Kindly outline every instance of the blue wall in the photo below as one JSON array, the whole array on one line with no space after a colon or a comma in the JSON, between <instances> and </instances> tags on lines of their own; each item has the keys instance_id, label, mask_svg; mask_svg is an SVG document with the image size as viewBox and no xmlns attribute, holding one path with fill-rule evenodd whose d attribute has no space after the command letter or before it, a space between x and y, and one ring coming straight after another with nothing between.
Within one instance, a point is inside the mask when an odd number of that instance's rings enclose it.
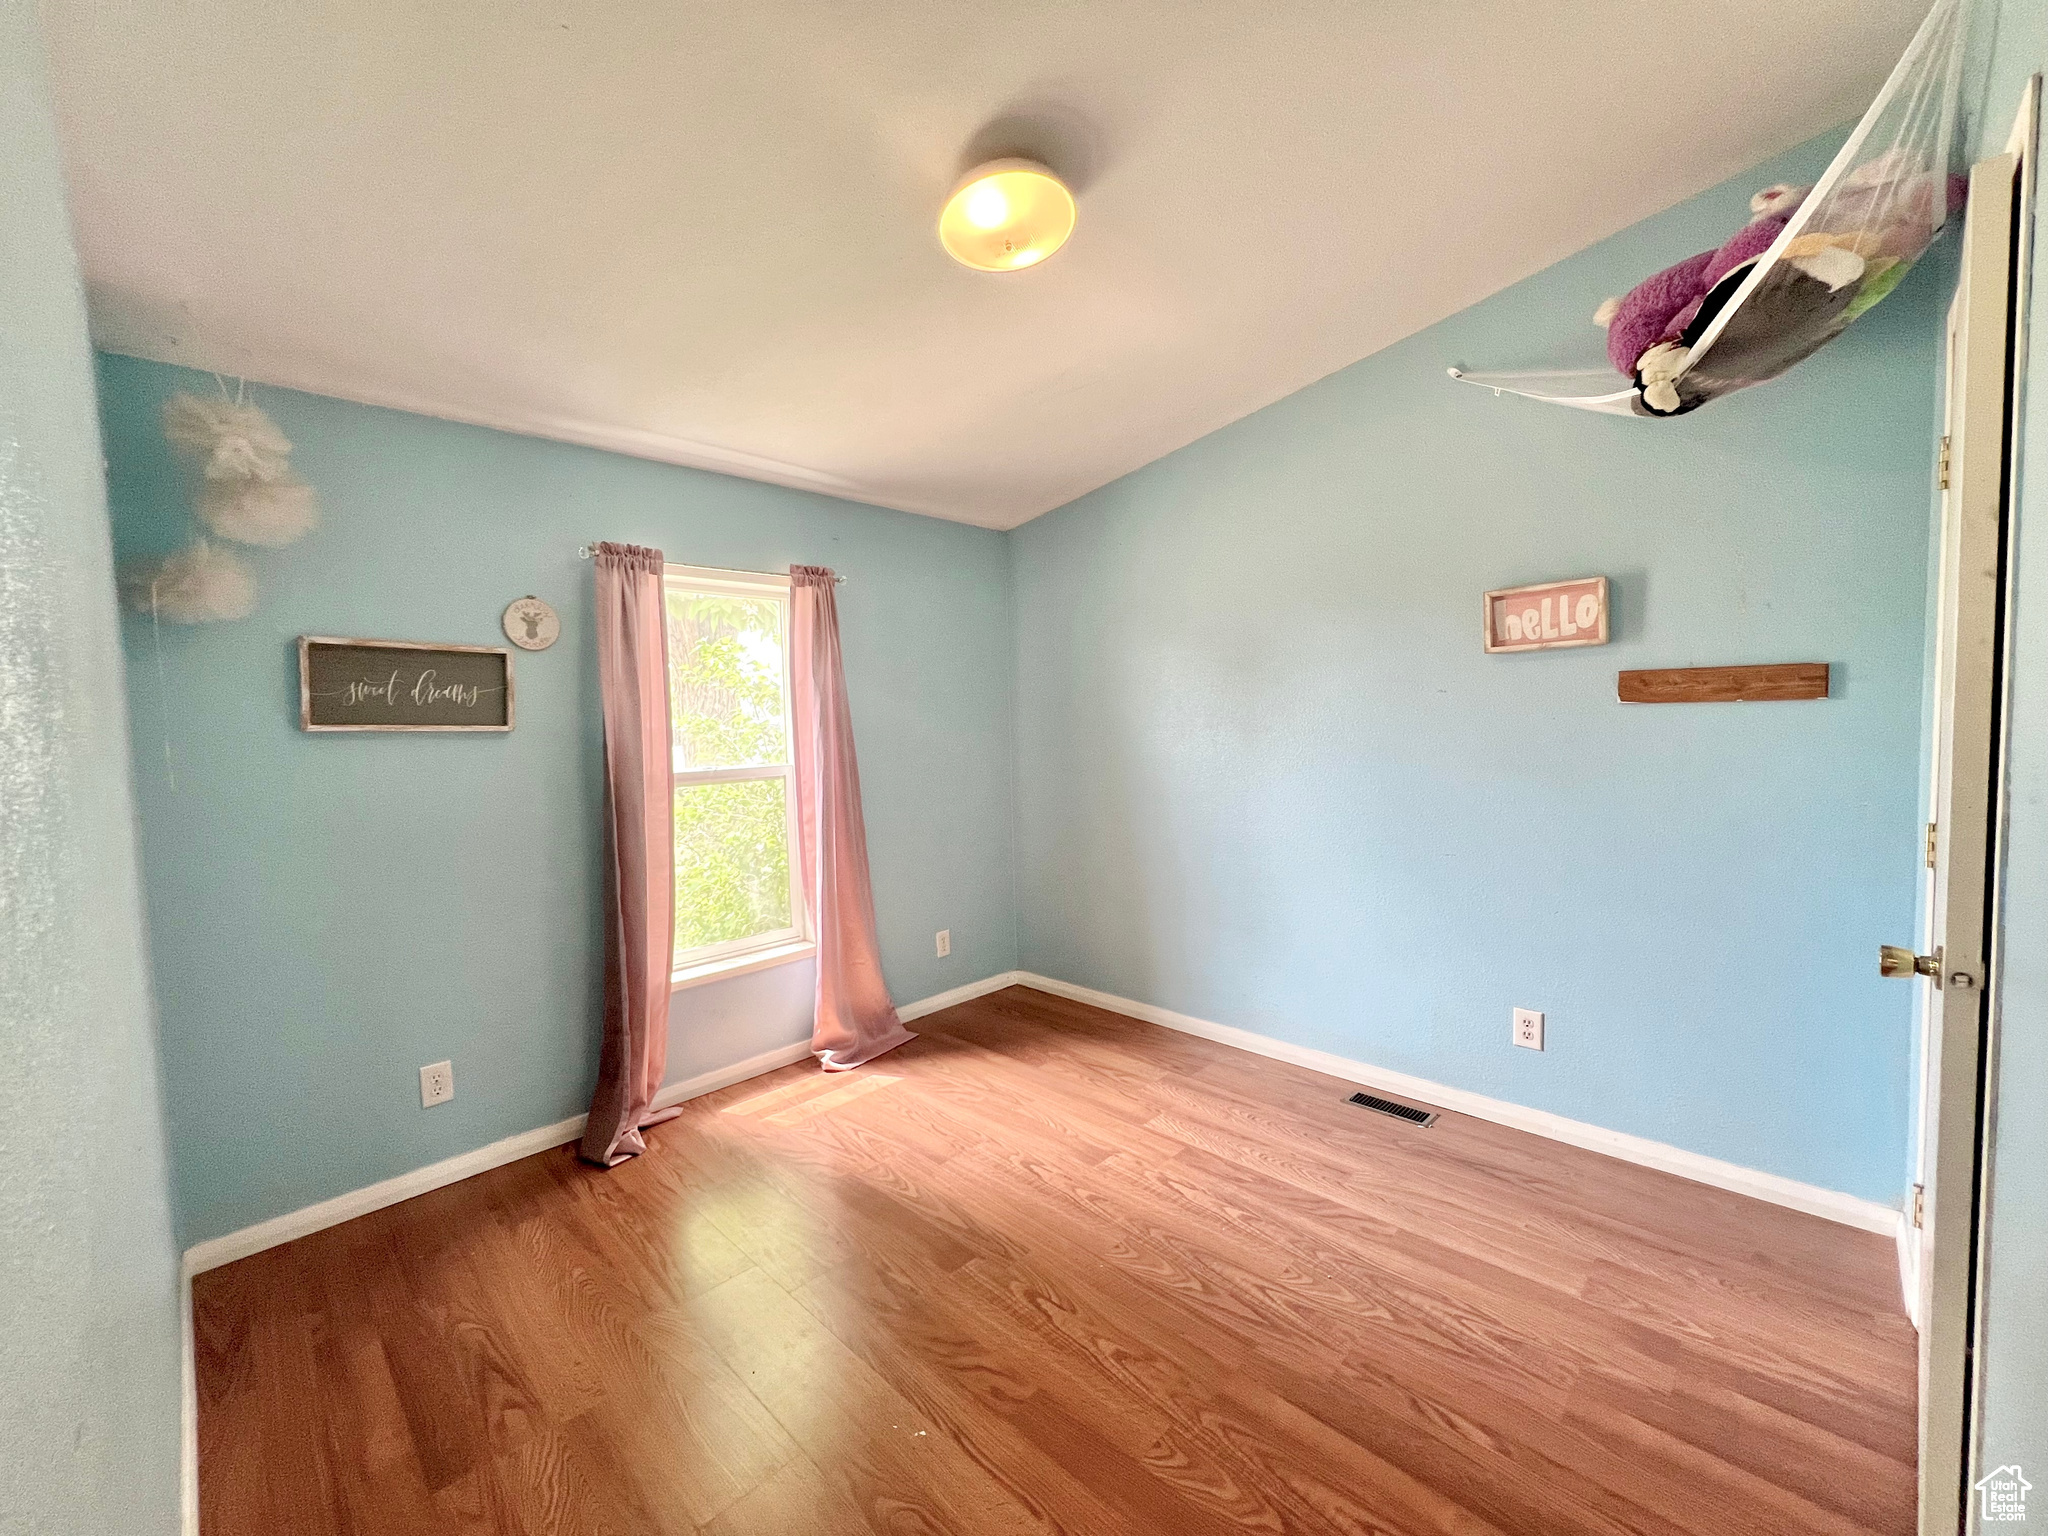
<instances>
[{"instance_id":1,"label":"blue wall","mask_svg":"<svg viewBox=\"0 0 2048 1536\"><path fill-rule=\"evenodd\" d=\"M175 1532L179 1524L179 1267L172 1239L155 1043L140 912L121 671L84 307L66 214L33 0L0 0L0 416L0 1530L48 1536Z\"/></svg>"},{"instance_id":2,"label":"blue wall","mask_svg":"<svg viewBox=\"0 0 2048 1536\"><path fill-rule=\"evenodd\" d=\"M2048 1493L2048 1328L2048 1103L2043 1091L2048 1085L2048 384L2043 340L2048 337L2048 259L2037 228L2032 280L2032 379L2020 402L2012 652L2010 749L2000 968L1994 987L1999 1019L1992 1092L1994 1134L1984 1315L1981 1469L2019 1462L2038 1486L2037 1505ZM2037 0L2006 0L1983 8L1985 57L1974 141L1978 157L2002 152L2027 75L2048 69L2048 10Z\"/></svg>"},{"instance_id":3,"label":"blue wall","mask_svg":"<svg viewBox=\"0 0 2048 1536\"><path fill-rule=\"evenodd\" d=\"M598 823L601 742L583 541L604 537L652 544L680 562L774 571L794 561L830 564L849 577L840 605L887 979L905 1003L1013 966L1007 544L1001 534L691 470L279 390L253 391L297 445L293 465L323 496L324 525L299 546L251 555L263 587L256 615L237 623L183 629L131 615L126 627L149 915L159 986L181 1236L190 1244L582 1111L594 1076L600 989ZM502 644L501 609L531 592L561 611L564 638L548 652L517 656L518 727L506 737L310 735L298 731L294 637L308 633ZM109 356L100 371L117 549L123 557L175 547L188 535L189 484L159 430L161 403L176 389L214 390L210 376ZM809 1036L807 963L676 993L669 1071L674 1082ZM451 1106L420 1110L417 1069L452 1058L458 1091ZM932 935L952 929L952 957L935 960Z\"/></svg>"},{"instance_id":4,"label":"blue wall","mask_svg":"<svg viewBox=\"0 0 2048 1536\"><path fill-rule=\"evenodd\" d=\"M1941 287L1924 273L1826 353L1781 382L1665 424L1580 415L1455 385L1443 368L1601 359L1592 308L1654 268L1719 241L1744 220L1755 187L1819 174L1834 136L1704 194L1016 532L1019 950L1024 968L1883 1202L1902 1195L1910 992L1878 980L1872 945L1913 932L1926 533ZM1492 587L1598 572L1614 581L1616 641L1604 648L1491 658L1479 650L1480 593ZM1787 705L1624 707L1614 701L1617 668L1796 660L1834 664L1829 701ZM1511 1005L1548 1012L1548 1050L1538 1055L1508 1045Z\"/></svg>"}]
</instances>

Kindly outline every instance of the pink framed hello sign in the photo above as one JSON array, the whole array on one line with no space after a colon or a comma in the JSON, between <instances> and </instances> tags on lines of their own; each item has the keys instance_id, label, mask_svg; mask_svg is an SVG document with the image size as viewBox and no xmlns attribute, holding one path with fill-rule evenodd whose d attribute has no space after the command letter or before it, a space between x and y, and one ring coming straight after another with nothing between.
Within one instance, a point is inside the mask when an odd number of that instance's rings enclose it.
<instances>
[{"instance_id":1,"label":"pink framed hello sign","mask_svg":"<svg viewBox=\"0 0 2048 1536\"><path fill-rule=\"evenodd\" d=\"M1609 641L1609 602L1607 578L1602 575L1487 592L1484 599L1484 648L1486 652L1510 652L1604 644Z\"/></svg>"}]
</instances>

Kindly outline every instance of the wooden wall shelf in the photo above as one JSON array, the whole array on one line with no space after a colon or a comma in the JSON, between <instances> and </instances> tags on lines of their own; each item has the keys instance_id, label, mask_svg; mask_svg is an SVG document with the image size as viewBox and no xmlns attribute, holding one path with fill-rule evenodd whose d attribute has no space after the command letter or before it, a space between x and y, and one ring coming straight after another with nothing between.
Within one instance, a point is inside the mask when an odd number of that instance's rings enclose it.
<instances>
[{"instance_id":1,"label":"wooden wall shelf","mask_svg":"<svg viewBox=\"0 0 2048 1536\"><path fill-rule=\"evenodd\" d=\"M1618 674L1617 698L1624 703L1664 704L1816 700L1828 697L1829 665L1825 663L1780 664L1624 671Z\"/></svg>"}]
</instances>

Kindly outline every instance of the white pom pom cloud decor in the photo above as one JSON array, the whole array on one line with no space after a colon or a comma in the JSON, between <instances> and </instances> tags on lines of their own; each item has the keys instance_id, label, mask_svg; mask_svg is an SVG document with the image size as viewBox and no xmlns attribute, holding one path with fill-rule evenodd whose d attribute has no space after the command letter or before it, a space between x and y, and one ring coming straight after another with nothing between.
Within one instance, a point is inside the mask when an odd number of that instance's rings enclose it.
<instances>
[{"instance_id":1,"label":"white pom pom cloud decor","mask_svg":"<svg viewBox=\"0 0 2048 1536\"><path fill-rule=\"evenodd\" d=\"M288 477L291 443L262 409L224 398L215 402L183 391L167 400L163 413L164 432L171 443L199 460L202 475L213 481L255 480L276 481Z\"/></svg>"},{"instance_id":2,"label":"white pom pom cloud decor","mask_svg":"<svg viewBox=\"0 0 2048 1536\"><path fill-rule=\"evenodd\" d=\"M277 481L208 479L201 491L197 509L200 520L214 535L244 544L275 548L296 542L315 527L319 516L313 488L293 478Z\"/></svg>"},{"instance_id":3,"label":"white pom pom cloud decor","mask_svg":"<svg viewBox=\"0 0 2048 1536\"><path fill-rule=\"evenodd\" d=\"M291 442L265 412L246 401L241 387L231 399L223 383L219 401L181 392L166 401L162 420L167 440L195 461L202 479L195 508L199 522L216 538L275 549L296 542L318 525L318 502L313 489L290 472ZM255 573L243 558L200 537L178 553L123 570L123 585L131 605L160 619L181 623L219 622L247 617L256 603Z\"/></svg>"},{"instance_id":4,"label":"white pom pom cloud decor","mask_svg":"<svg viewBox=\"0 0 2048 1536\"><path fill-rule=\"evenodd\" d=\"M171 555L124 569L122 580L132 606L159 619L188 624L237 620L249 616L256 604L256 585L253 571L241 556L201 539Z\"/></svg>"}]
</instances>

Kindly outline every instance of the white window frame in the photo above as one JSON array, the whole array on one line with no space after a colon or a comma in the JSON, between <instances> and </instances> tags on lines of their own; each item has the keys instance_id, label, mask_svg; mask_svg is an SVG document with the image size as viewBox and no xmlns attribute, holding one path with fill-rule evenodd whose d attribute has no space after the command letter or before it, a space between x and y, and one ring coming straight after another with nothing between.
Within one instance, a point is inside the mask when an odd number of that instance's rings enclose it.
<instances>
[{"instance_id":1,"label":"white window frame","mask_svg":"<svg viewBox=\"0 0 2048 1536\"><path fill-rule=\"evenodd\" d=\"M676 987L799 959L814 953L802 892L797 789L793 762L795 746L793 713L792 584L788 575L743 573L668 563L664 569L664 600L670 590L776 598L782 609L784 733L790 760L780 764L718 769L688 769L672 757L672 799L675 791L691 785L777 778L784 781L792 927L674 952L671 984Z\"/></svg>"}]
</instances>

